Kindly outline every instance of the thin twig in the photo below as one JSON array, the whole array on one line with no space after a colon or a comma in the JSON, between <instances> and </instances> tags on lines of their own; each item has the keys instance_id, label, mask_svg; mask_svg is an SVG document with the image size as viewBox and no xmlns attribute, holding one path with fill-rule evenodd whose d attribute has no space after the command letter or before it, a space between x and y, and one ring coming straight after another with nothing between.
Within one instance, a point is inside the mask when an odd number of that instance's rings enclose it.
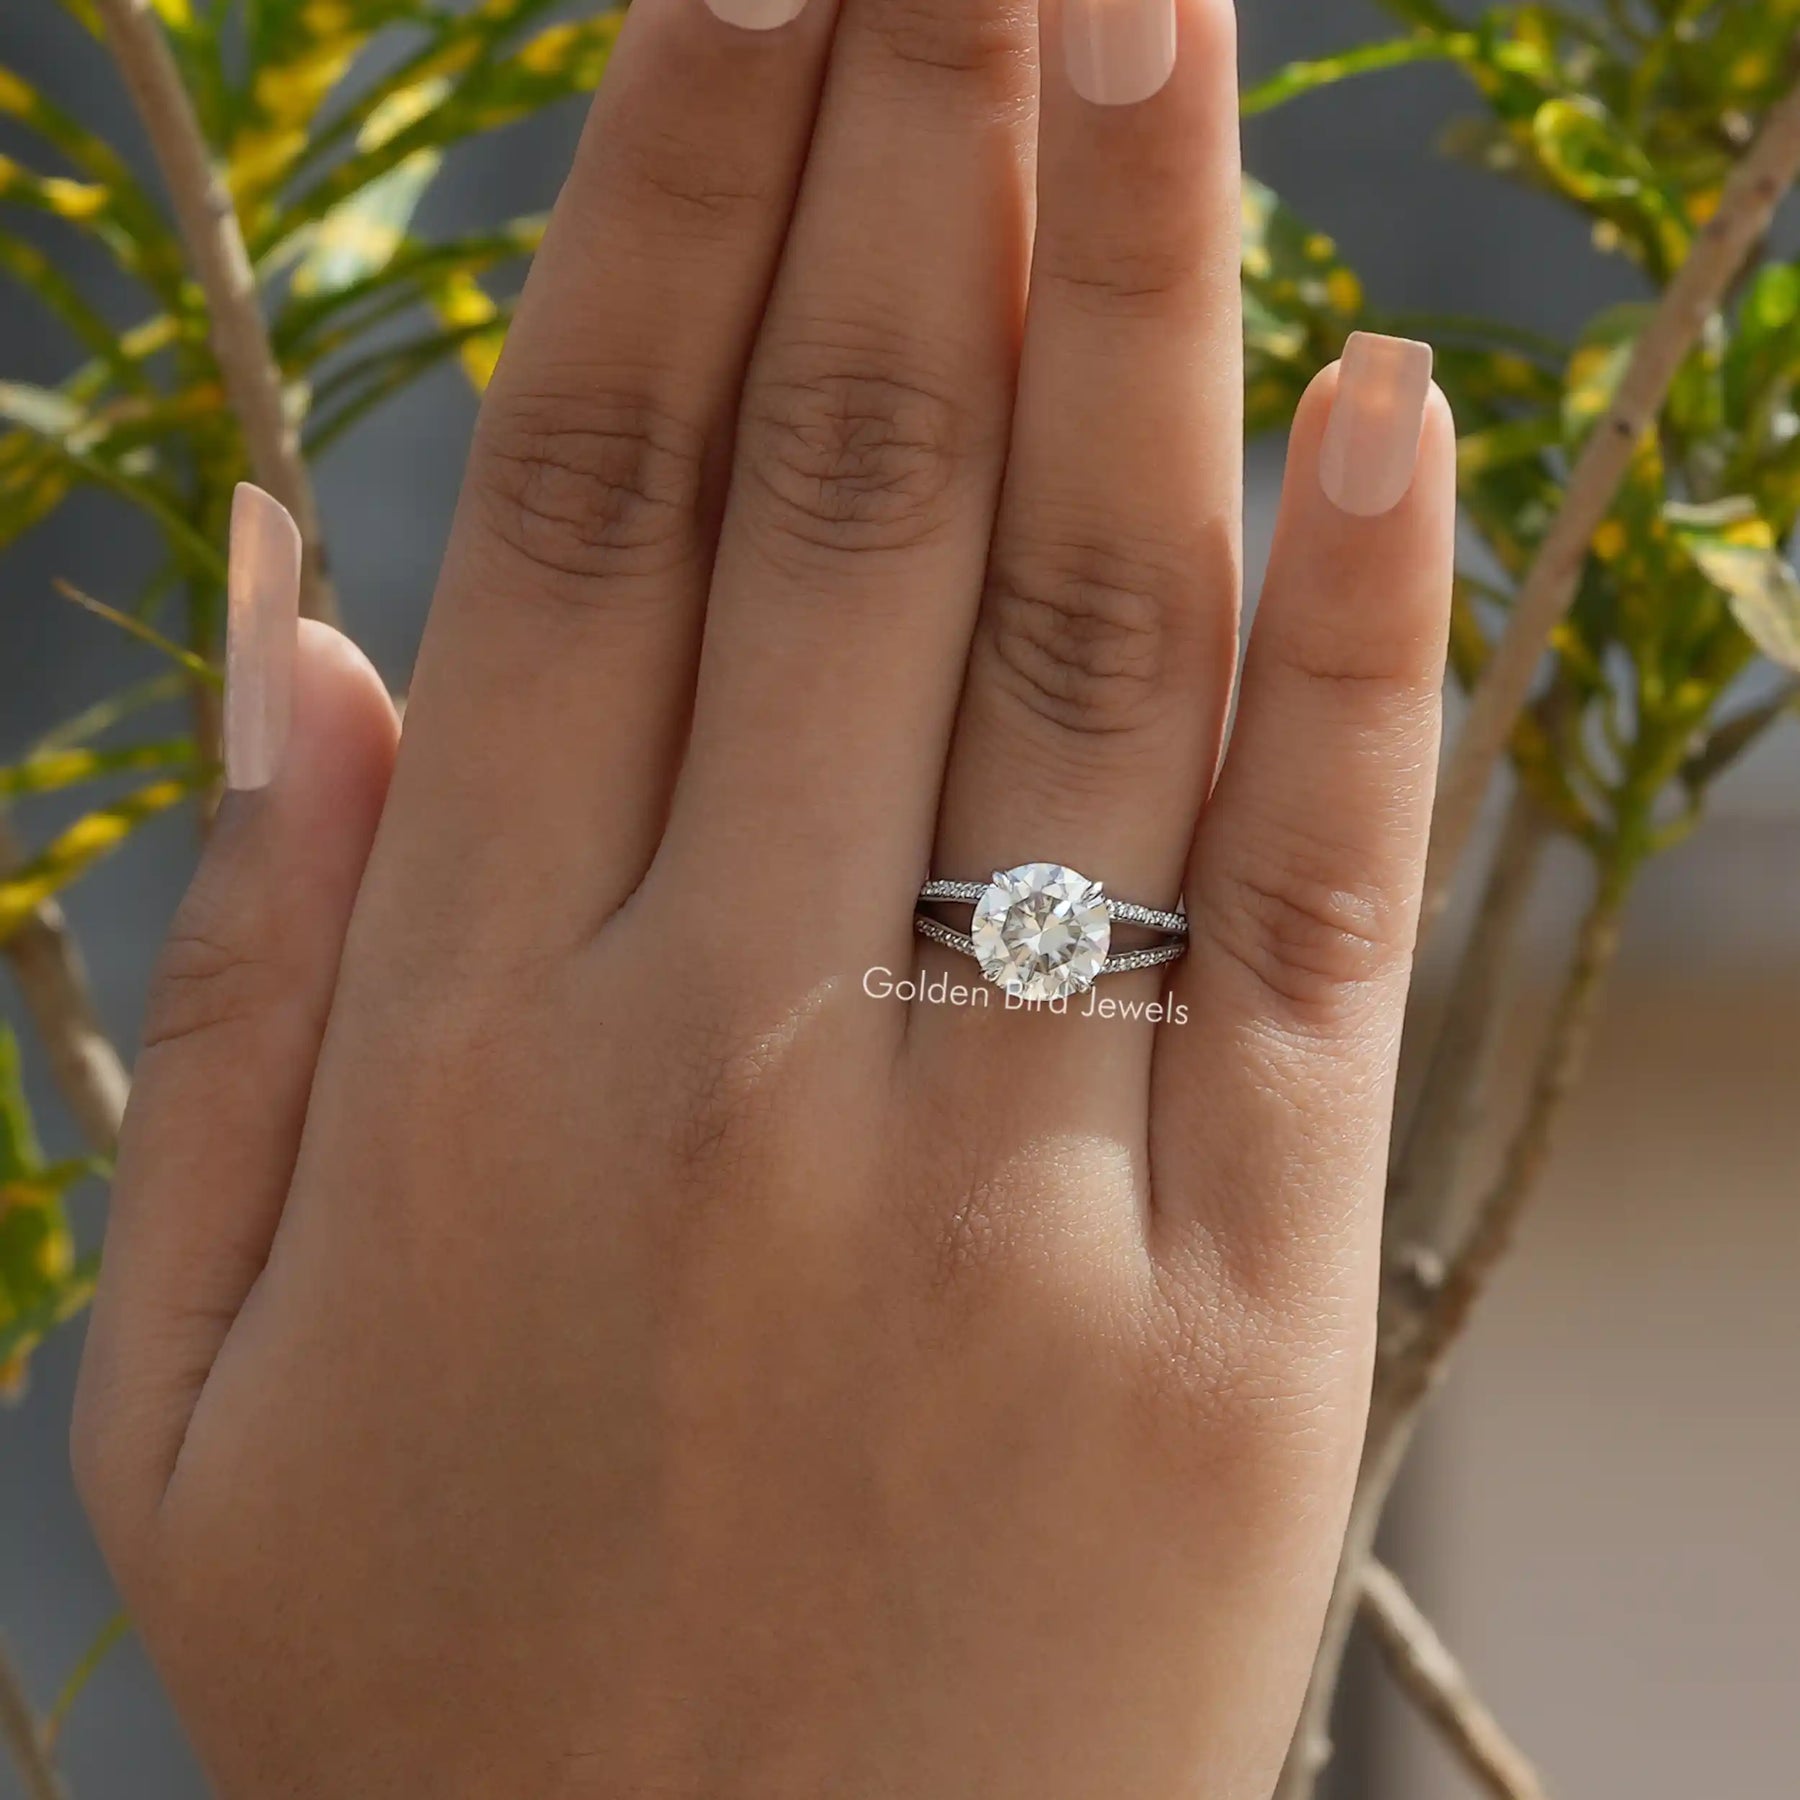
<instances>
[{"instance_id":1,"label":"thin twig","mask_svg":"<svg viewBox=\"0 0 1800 1800\"><path fill-rule=\"evenodd\" d=\"M1580 931L1571 968L1541 1048L1527 1108L1495 1183L1478 1207L1466 1241L1448 1263L1440 1282L1416 1289L1409 1309L1404 1297L1385 1314L1363 1461L1340 1566L1303 1710L1276 1800L1308 1800L1332 1755L1331 1716L1344 1658L1363 1592L1362 1572L1372 1558L1380 1521L1429 1397L1540 1181L1569 1098L1583 1071L1604 982L1618 951L1626 879L1605 875Z\"/></svg>"},{"instance_id":2,"label":"thin twig","mask_svg":"<svg viewBox=\"0 0 1800 1800\"><path fill-rule=\"evenodd\" d=\"M59 906L47 900L0 943L47 1054L56 1085L89 1146L98 1154L110 1156L115 1148L129 1086L127 1070L99 1020L80 949ZM24 862L24 852L4 816L0 814L0 879Z\"/></svg>"},{"instance_id":3,"label":"thin twig","mask_svg":"<svg viewBox=\"0 0 1800 1800\"><path fill-rule=\"evenodd\" d=\"M1384 1260L1386 1277L1411 1289L1426 1272L1421 1265L1449 1253L1468 1152L1476 1139L1506 1021L1520 927L1536 885L1543 850L1551 831L1550 818L1522 784L1515 790L1485 893L1450 987L1441 1030L1431 1039L1419 1020L1408 1031L1409 1054L1429 1065L1403 1085L1419 1090L1406 1130L1398 1137L1387 1193Z\"/></svg>"},{"instance_id":4,"label":"thin twig","mask_svg":"<svg viewBox=\"0 0 1800 1800\"><path fill-rule=\"evenodd\" d=\"M1360 1612L1394 1677L1492 1800L1548 1800L1537 1771L1478 1697L1460 1665L1392 1572L1373 1560L1364 1569Z\"/></svg>"},{"instance_id":5,"label":"thin twig","mask_svg":"<svg viewBox=\"0 0 1800 1800\"><path fill-rule=\"evenodd\" d=\"M1507 626L1482 675L1440 787L1422 914L1427 927L1437 920L1474 831L1491 779L1526 703L1546 645L1575 600L1593 535L1603 524L1642 438L1658 418L1681 366L1744 264L1768 231L1781 201L1800 174L1800 86L1770 110L1755 141L1726 184L1722 198L1638 339L1610 412L1594 431L1573 472L1565 500L1518 594Z\"/></svg>"},{"instance_id":6,"label":"thin twig","mask_svg":"<svg viewBox=\"0 0 1800 1800\"><path fill-rule=\"evenodd\" d=\"M296 431L285 407L282 376L270 344L253 272L231 197L214 163L172 53L149 0L96 0L112 52L138 109L164 179L193 271L207 303L210 338L231 409L239 422L254 477L293 514L303 543L302 612L335 623L339 611L325 561L317 502Z\"/></svg>"},{"instance_id":7,"label":"thin twig","mask_svg":"<svg viewBox=\"0 0 1800 1800\"><path fill-rule=\"evenodd\" d=\"M1467 1239L1451 1262L1439 1290L1423 1309L1414 1332L1390 1362L1386 1386L1422 1399L1436 1379L1494 1271L1510 1247L1518 1224L1546 1172L1559 1124L1586 1067L1604 985L1619 951L1626 878L1607 872L1582 926L1569 978L1560 997L1536 1071L1524 1120L1509 1148L1496 1183L1478 1209Z\"/></svg>"},{"instance_id":8,"label":"thin twig","mask_svg":"<svg viewBox=\"0 0 1800 1800\"><path fill-rule=\"evenodd\" d=\"M18 1671L4 1644L0 1644L0 1743L4 1745L23 1784L26 1800L69 1800L68 1793L44 1750L35 1717Z\"/></svg>"}]
</instances>

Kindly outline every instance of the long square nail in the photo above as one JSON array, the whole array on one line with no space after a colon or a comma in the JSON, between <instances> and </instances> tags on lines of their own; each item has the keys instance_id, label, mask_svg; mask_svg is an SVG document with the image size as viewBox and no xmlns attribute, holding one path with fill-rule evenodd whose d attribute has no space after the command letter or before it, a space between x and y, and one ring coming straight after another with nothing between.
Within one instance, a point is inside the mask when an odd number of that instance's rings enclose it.
<instances>
[{"instance_id":1,"label":"long square nail","mask_svg":"<svg viewBox=\"0 0 1800 1800\"><path fill-rule=\"evenodd\" d=\"M228 608L223 733L227 785L236 791L268 787L278 772L289 729L298 627L302 543L294 520L279 502L256 486L242 482L235 491L231 518L228 575Z\"/></svg>"},{"instance_id":2,"label":"long square nail","mask_svg":"<svg viewBox=\"0 0 1800 1800\"><path fill-rule=\"evenodd\" d=\"M1109 106L1134 105L1150 99L1167 84L1175 68L1177 52L1176 0L1064 0L1065 55L1068 78L1078 94L1092 103Z\"/></svg>"},{"instance_id":3,"label":"long square nail","mask_svg":"<svg viewBox=\"0 0 1800 1800\"><path fill-rule=\"evenodd\" d=\"M1377 517L1394 509L1410 491L1415 475L1425 411L1431 388L1433 353L1429 344L1359 331L1349 338L1341 361L1336 395L1319 454L1319 480L1329 500L1342 511L1359 517Z\"/></svg>"}]
</instances>

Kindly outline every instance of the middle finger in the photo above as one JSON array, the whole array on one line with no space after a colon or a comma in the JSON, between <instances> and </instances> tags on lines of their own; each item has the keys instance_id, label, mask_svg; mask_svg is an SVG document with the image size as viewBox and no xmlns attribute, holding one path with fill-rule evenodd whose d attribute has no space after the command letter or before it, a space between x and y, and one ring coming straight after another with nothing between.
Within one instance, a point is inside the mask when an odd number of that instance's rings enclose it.
<instances>
[{"instance_id":1,"label":"middle finger","mask_svg":"<svg viewBox=\"0 0 1800 1800\"><path fill-rule=\"evenodd\" d=\"M737 903L764 918L794 917L804 930L767 944L831 967L904 929L894 899L918 881L931 839L941 772L986 557L1007 437L1029 255L1031 162L1035 136L1035 7L1026 0L846 0L796 219L748 379L704 645L693 735L658 867L681 891L712 896L727 865Z\"/></svg>"}]
</instances>

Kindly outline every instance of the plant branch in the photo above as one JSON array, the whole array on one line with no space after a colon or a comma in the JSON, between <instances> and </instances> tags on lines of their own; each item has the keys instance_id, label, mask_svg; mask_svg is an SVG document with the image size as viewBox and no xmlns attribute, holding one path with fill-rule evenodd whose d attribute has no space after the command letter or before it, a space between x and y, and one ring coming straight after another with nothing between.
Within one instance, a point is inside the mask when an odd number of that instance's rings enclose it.
<instances>
[{"instance_id":1,"label":"plant branch","mask_svg":"<svg viewBox=\"0 0 1800 1800\"><path fill-rule=\"evenodd\" d=\"M1522 784L1515 791L1487 887L1450 988L1442 1029L1432 1040L1416 1025L1403 1058L1402 1088L1418 1090L1408 1127L1398 1139L1387 1194L1384 1273L1410 1286L1421 1275L1421 1258L1433 1262L1447 1252L1446 1240L1462 1187L1462 1173L1487 1101L1508 1010L1506 1004L1517 938L1533 892L1551 825L1550 818ZM1416 1059L1429 1065L1416 1074L1403 1066Z\"/></svg>"},{"instance_id":2,"label":"plant branch","mask_svg":"<svg viewBox=\"0 0 1800 1800\"><path fill-rule=\"evenodd\" d=\"M80 949L59 906L45 901L0 944L48 1056L55 1083L90 1148L107 1157L114 1151L130 1079L98 1016ZM24 853L5 818L0 814L0 879L24 863Z\"/></svg>"},{"instance_id":3,"label":"plant branch","mask_svg":"<svg viewBox=\"0 0 1800 1800\"><path fill-rule=\"evenodd\" d=\"M0 1742L7 1750L24 1787L25 1800L68 1800L68 1793L44 1750L35 1718L18 1671L4 1645L0 1643Z\"/></svg>"},{"instance_id":4,"label":"plant branch","mask_svg":"<svg viewBox=\"0 0 1800 1800\"><path fill-rule=\"evenodd\" d=\"M1379 1562L1370 1562L1364 1570L1360 1612L1394 1677L1492 1800L1548 1800L1538 1773L1474 1691L1464 1671L1395 1575Z\"/></svg>"},{"instance_id":5,"label":"plant branch","mask_svg":"<svg viewBox=\"0 0 1800 1800\"><path fill-rule=\"evenodd\" d=\"M165 182L193 271L207 302L210 339L230 405L240 425L254 478L292 513L304 544L301 606L305 615L335 622L339 612L325 561L318 507L296 431L286 409L281 372L270 345L253 272L231 197L213 161L198 119L149 0L95 0L111 50L143 122Z\"/></svg>"},{"instance_id":6,"label":"plant branch","mask_svg":"<svg viewBox=\"0 0 1800 1800\"><path fill-rule=\"evenodd\" d=\"M1594 431L1576 465L1561 509L1520 589L1510 620L1483 673L1441 785L1426 882L1423 918L1427 928L1441 915L1452 882L1474 832L1491 779L1526 703L1546 644L1575 601L1593 535L1606 519L1639 442L1659 417L1680 368L1745 263L1766 234L1784 196L1800 174L1800 91L1799 85L1772 108L1755 140L1727 183L1717 210L1701 231L1637 342L1610 411Z\"/></svg>"},{"instance_id":7,"label":"plant branch","mask_svg":"<svg viewBox=\"0 0 1800 1800\"><path fill-rule=\"evenodd\" d=\"M1331 1757L1331 1716L1348 1641L1361 1603L1364 1570L1372 1560L1381 1518L1428 1400L1442 1378L1453 1350L1541 1179L1568 1099L1582 1075L1605 978L1617 955L1628 872L1605 871L1578 937L1573 962L1541 1048L1526 1108L1494 1184L1475 1210L1472 1225L1437 1281L1391 1285L1387 1293L1363 1461L1339 1571L1303 1710L1276 1800L1307 1800Z\"/></svg>"},{"instance_id":8,"label":"plant branch","mask_svg":"<svg viewBox=\"0 0 1800 1800\"><path fill-rule=\"evenodd\" d=\"M1430 1391L1494 1271L1510 1247L1519 1222L1541 1182L1567 1105L1585 1070L1605 982L1618 954L1628 876L1607 870L1581 928L1571 971L1558 1001L1536 1069L1523 1122L1512 1141L1495 1184L1477 1210L1468 1236L1450 1263L1439 1290L1423 1305L1399 1352L1390 1358L1385 1384L1395 1395L1416 1405Z\"/></svg>"}]
</instances>

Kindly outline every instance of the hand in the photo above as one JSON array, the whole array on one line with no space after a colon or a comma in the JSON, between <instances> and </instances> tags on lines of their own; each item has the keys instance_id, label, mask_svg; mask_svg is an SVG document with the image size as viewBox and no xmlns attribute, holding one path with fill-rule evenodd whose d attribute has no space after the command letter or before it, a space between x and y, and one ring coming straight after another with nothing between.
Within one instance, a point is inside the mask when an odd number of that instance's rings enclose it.
<instances>
[{"instance_id":1,"label":"hand","mask_svg":"<svg viewBox=\"0 0 1800 1800\"><path fill-rule=\"evenodd\" d=\"M160 967L134 1095L74 1436L81 1488L128 1602L219 1791L230 1796L916 1800L1266 1795L1283 1754L1333 1572L1366 1400L1384 1147L1435 760L1453 517L1452 430L1422 347L1366 338L1307 395L1230 754L1215 788L1238 636L1241 387L1233 23L1224 0L1180 0L1178 61L1157 0L1063 0L1039 21L1020 0L717 0L635 4L482 416L400 746L385 692L345 641L291 617L293 541L267 501L245 496L234 546L228 800ZM1144 905L1188 904L1194 940L1168 987L1185 1024L871 998L870 969L947 971L998 1003L971 964L913 939L919 884L1059 859ZM1167 972L1137 972L1095 990L1142 1012Z\"/></svg>"}]
</instances>

